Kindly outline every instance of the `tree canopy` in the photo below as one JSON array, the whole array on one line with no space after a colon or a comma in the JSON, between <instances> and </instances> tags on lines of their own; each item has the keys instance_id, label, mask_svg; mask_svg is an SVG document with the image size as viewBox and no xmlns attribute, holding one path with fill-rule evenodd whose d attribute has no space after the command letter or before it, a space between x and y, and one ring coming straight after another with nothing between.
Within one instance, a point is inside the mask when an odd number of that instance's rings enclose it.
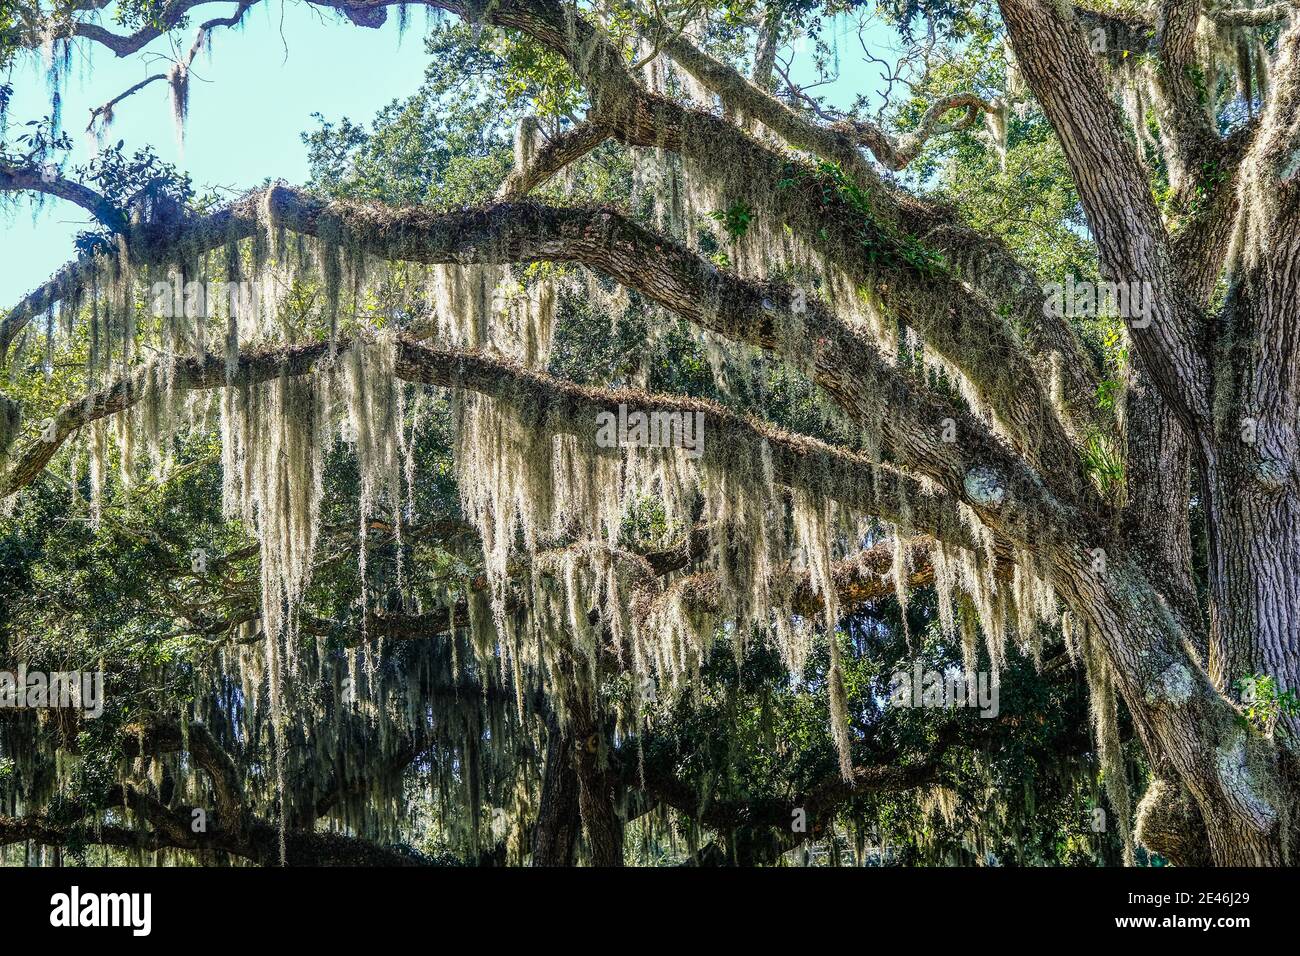
<instances>
[{"instance_id":1,"label":"tree canopy","mask_svg":"<svg viewBox=\"0 0 1300 956\"><path fill-rule=\"evenodd\" d=\"M116 129L167 89L178 137L203 120L188 87L206 57L234 56L254 0L9 0L0 7L0 199L17 230L28 208L73 204L93 218L62 268L0 314L0 846L5 861L470 865L980 865L1289 864L1300 828L1291 812L1300 776L1300 17L1291 1L1230 7L1209 0L936 2L300 0L348 31L397 24L424 44L424 82L371 117L295 116L311 175L222 197ZM75 81L95 89L92 159L77 163L60 92ZM44 57L49 114L13 115L13 76ZM149 65L130 89L102 88L78 51ZM82 680L71 700L54 701L58 674Z\"/></svg>"}]
</instances>

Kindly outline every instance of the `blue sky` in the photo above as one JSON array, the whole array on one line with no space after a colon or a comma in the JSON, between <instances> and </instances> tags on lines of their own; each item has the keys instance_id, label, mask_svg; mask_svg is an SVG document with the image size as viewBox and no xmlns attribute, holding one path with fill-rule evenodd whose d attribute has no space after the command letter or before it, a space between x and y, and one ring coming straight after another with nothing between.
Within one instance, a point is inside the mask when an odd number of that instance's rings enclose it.
<instances>
[{"instance_id":1,"label":"blue sky","mask_svg":"<svg viewBox=\"0 0 1300 956\"><path fill-rule=\"evenodd\" d=\"M236 194L271 177L300 183L307 175L306 152L299 133L314 127L313 112L334 120L344 115L367 124L379 107L413 92L421 83L427 58L423 49L424 13L414 10L404 36L400 36L394 15L381 30L363 29L303 3L261 4L247 13L242 30L215 30L211 58L201 53L191 74L189 121L183 151L177 142L167 83L157 82L120 104L105 142L124 139L127 152L151 144L161 157L190 174L198 191L222 187ZM24 199L16 212L0 215L0 310L13 304L72 256L72 238L87 225L88 217L76 206L51 200L39 208ZM100 47L81 43L74 50L73 68L62 92L63 124L75 143L71 164L85 162L94 146L84 131L91 110L147 76L168 69L157 53L174 53L167 39L158 39L141 54L120 59ZM10 128L50 112L44 60L31 56L17 66L11 78L15 94L9 112ZM845 102L876 78L855 68L856 38L838 44L845 54L834 100ZM231 13L233 4L204 9L204 18ZM179 35L180 56L192 43L193 29ZM842 20L831 28L842 35L850 26Z\"/></svg>"},{"instance_id":2,"label":"blue sky","mask_svg":"<svg viewBox=\"0 0 1300 956\"><path fill-rule=\"evenodd\" d=\"M190 83L190 116L183 153L177 143L167 83L155 83L120 104L106 141L125 139L128 151L147 145L191 175L197 187L227 187L240 192L270 177L298 183L306 177L306 153L298 134L313 126L312 112L368 120L381 105L418 87L424 74L423 16L414 15L404 38L399 38L394 18L380 30L362 29L301 4L256 6L248 12L242 31L215 30L210 58L200 53ZM79 207L48 201L33 219L29 203L0 223L0 303L12 304L71 257L73 237L88 221ZM74 51L73 69L63 92L63 123L75 143L72 163L84 162L90 156L91 142L83 133L91 110L152 73L165 72L168 64L149 63L139 55L120 59L104 49L81 43ZM43 60L29 57L14 72L10 125L46 115L50 107ZM145 51L172 52L166 40L160 38ZM181 36L182 54L193 40L191 29ZM214 6L212 16L228 14L223 6Z\"/></svg>"}]
</instances>

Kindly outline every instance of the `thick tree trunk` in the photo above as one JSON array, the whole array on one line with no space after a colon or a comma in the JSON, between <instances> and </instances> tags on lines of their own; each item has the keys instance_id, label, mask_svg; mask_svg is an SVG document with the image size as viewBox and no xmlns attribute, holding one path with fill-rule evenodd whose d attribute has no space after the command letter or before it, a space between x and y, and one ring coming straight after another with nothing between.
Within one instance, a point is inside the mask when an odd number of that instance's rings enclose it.
<instances>
[{"instance_id":1,"label":"thick tree trunk","mask_svg":"<svg viewBox=\"0 0 1300 956\"><path fill-rule=\"evenodd\" d=\"M1287 808L1292 801L1284 786L1275 745L1242 724L1240 717L1215 690L1188 653L1186 635L1143 578L1140 556L1112 562L1103 575L1085 567L1056 579L1059 591L1099 635L1117 688L1133 718L1134 724L1157 772L1175 776L1194 798L1204 823L1211 856L1216 865L1281 865L1286 859Z\"/></svg>"},{"instance_id":2,"label":"thick tree trunk","mask_svg":"<svg viewBox=\"0 0 1300 956\"><path fill-rule=\"evenodd\" d=\"M1207 652L1204 619L1193 575L1191 531L1190 527L1191 447L1184 428L1137 361L1132 371L1126 398L1124 421L1126 502L1121 527L1125 547L1137 550L1148 579L1162 595L1203 661Z\"/></svg>"},{"instance_id":3,"label":"thick tree trunk","mask_svg":"<svg viewBox=\"0 0 1300 956\"><path fill-rule=\"evenodd\" d=\"M1281 235L1268 249L1250 248L1245 254L1246 273L1229 295L1222 323L1216 331L1217 362L1215 442L1206 470L1211 615L1209 671L1217 687L1236 698L1235 682L1256 673L1272 677L1282 689L1300 689L1300 439L1296 411L1300 382L1298 324L1293 320L1300 291L1300 238L1284 239ZM1294 745L1300 721L1292 718L1285 724Z\"/></svg>"},{"instance_id":4,"label":"thick tree trunk","mask_svg":"<svg viewBox=\"0 0 1300 956\"><path fill-rule=\"evenodd\" d=\"M568 747L567 753L577 780L578 804L590 864L605 867L623 867L623 846L624 824L617 805L620 782L609 760L611 751L608 723L601 714L594 691L577 679L578 669L588 666L563 655L556 674L563 706L562 722L567 721Z\"/></svg>"},{"instance_id":5,"label":"thick tree trunk","mask_svg":"<svg viewBox=\"0 0 1300 956\"><path fill-rule=\"evenodd\" d=\"M1261 223L1245 231L1244 253L1227 270L1244 277L1228 298L1223 327L1207 335L1203 310L1210 281L1198 273L1220 274L1219 262L1175 262L1180 252L1171 240L1104 79L1070 8L1037 0L998 0L1019 65L1057 132L1097 243L1103 278L1150 283L1145 321L1130 324L1136 361L1177 421L1155 408L1137 407L1129 425L1130 479L1137 506L1125 519L1126 552L1102 575L1070 573L1068 552L1053 559L1072 605L1099 633L1118 687L1156 769L1189 794L1204 825L1211 860L1222 865L1280 864L1288 860L1289 806L1294 803L1286 750L1244 723L1223 694L1244 668L1265 671L1286 686L1295 687L1300 546L1296 509L1295 370L1295 323L1278 317L1294 314L1296 281L1279 278L1295 267L1265 260L1258 239ZM1210 533L1210 586L1213 623L1208 641L1186 602L1181 541L1162 541L1163 534L1183 534L1159 509L1182 508L1182 490L1162 486L1182 480L1183 470L1161 474L1179 442L1175 427L1180 425L1195 453ZM1171 44L1164 53L1176 63L1195 11L1166 6L1161 33ZM1185 137L1189 155L1196 155L1196 131L1176 124L1170 133ZM1256 426L1256 445L1237 441L1237 428ZM1262 194L1249 199L1262 215L1270 201ZM1151 833L1167 832L1156 815L1147 821Z\"/></svg>"},{"instance_id":6,"label":"thick tree trunk","mask_svg":"<svg viewBox=\"0 0 1300 956\"><path fill-rule=\"evenodd\" d=\"M607 742L598 721L593 720L589 712L575 722L575 762L579 787L579 804L591 864L602 867L623 867L623 822L616 808L617 781L608 764Z\"/></svg>"},{"instance_id":7,"label":"thick tree trunk","mask_svg":"<svg viewBox=\"0 0 1300 956\"><path fill-rule=\"evenodd\" d=\"M572 761L575 745L572 733L561 728L558 721L553 718L548 722L547 746L543 783L533 837L532 864L539 867L574 866L581 823L579 804L579 782Z\"/></svg>"},{"instance_id":8,"label":"thick tree trunk","mask_svg":"<svg viewBox=\"0 0 1300 956\"><path fill-rule=\"evenodd\" d=\"M1300 498L1292 491L1270 494L1232 468L1230 474L1220 476L1217 488L1211 493L1211 508L1207 520L1210 544L1211 624L1209 671L1216 686L1237 699L1241 696L1235 682L1258 673L1274 678L1281 688L1300 688ZM1294 735L1300 728L1294 718L1287 726Z\"/></svg>"}]
</instances>

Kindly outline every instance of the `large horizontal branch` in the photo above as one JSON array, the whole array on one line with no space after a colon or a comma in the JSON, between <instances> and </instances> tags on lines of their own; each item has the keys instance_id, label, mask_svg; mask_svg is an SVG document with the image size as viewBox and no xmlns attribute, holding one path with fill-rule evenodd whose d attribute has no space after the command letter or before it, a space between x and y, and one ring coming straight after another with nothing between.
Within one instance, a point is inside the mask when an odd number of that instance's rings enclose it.
<instances>
[{"instance_id":1,"label":"large horizontal branch","mask_svg":"<svg viewBox=\"0 0 1300 956\"><path fill-rule=\"evenodd\" d=\"M53 39L85 39L105 47L119 57L125 57L142 50L152 42L183 22L190 10L214 0L174 0L168 6L159 23L144 27L128 35L118 34L90 19L70 19L52 24L54 31ZM32 37L32 46L43 41L38 33Z\"/></svg>"},{"instance_id":2,"label":"large horizontal branch","mask_svg":"<svg viewBox=\"0 0 1300 956\"><path fill-rule=\"evenodd\" d=\"M889 539L833 564L831 584L836 591L837 605L844 615L871 603L891 597L896 593L893 572L894 542ZM453 607L443 606L417 614L371 611L362 627L357 627L356 640L427 640L468 622L468 604L462 597ZM714 571L700 571L666 586L660 581L648 582L640 596L649 602L666 593L677 593L691 612L712 613L720 609L719 577ZM771 589L775 605L808 618L816 617L824 609L824 596L818 593L809 571L776 573ZM905 587L909 590L928 585L935 580L928 539L914 542ZM672 560L657 560L658 554L637 554L651 576L662 577L688 567L687 554L696 551L693 545L674 550ZM487 591L487 579L481 576L467 582L470 590ZM526 569L522 565L511 573L522 576ZM327 621L322 630L330 630Z\"/></svg>"},{"instance_id":3,"label":"large horizontal branch","mask_svg":"<svg viewBox=\"0 0 1300 956\"><path fill-rule=\"evenodd\" d=\"M1142 9L1093 9L1085 5L1074 5L1073 10L1078 19L1090 28L1100 27L1106 31L1108 39L1106 52L1125 51L1131 56L1151 52L1158 46L1157 29L1158 15ZM1284 0L1256 7L1234 6L1215 0L1204 4L1199 14L1217 24L1262 26L1285 21L1300 7L1294 0Z\"/></svg>"},{"instance_id":4,"label":"large horizontal branch","mask_svg":"<svg viewBox=\"0 0 1300 956\"><path fill-rule=\"evenodd\" d=\"M1292 17L1300 10L1300 5L1292 0L1283 1L1259 7L1219 7L1211 5L1206 8L1205 15L1218 24L1244 26L1264 26L1283 22Z\"/></svg>"},{"instance_id":5,"label":"large horizontal branch","mask_svg":"<svg viewBox=\"0 0 1300 956\"><path fill-rule=\"evenodd\" d=\"M698 399L652 395L635 391L585 388L493 358L402 343L397 360L397 374L409 380L465 388L505 401L521 401L536 411L538 422L595 442L598 413L626 404L628 412L701 412L705 426L704 461L718 455L724 463L762 460L769 454L777 484L803 490L960 547L969 547L968 529L951 525L955 498L990 516L989 525L1008 527L1011 539L1056 544L1075 541L1077 529L1061 523L1070 521L1071 511L1047 495L1036 477L1014 458L989 445L989 458L971 462L960 442L941 442L927 434L899 436L921 446L932 440L950 450L951 491L925 490L919 481L887 464L812 439L783 432ZM977 445L973 454L984 454Z\"/></svg>"},{"instance_id":6,"label":"large horizontal branch","mask_svg":"<svg viewBox=\"0 0 1300 956\"><path fill-rule=\"evenodd\" d=\"M171 849L203 853L222 852L266 866L279 865L279 827L259 819L252 820L244 832L238 834L216 826L197 833L191 829L193 807L168 808L130 785L120 788L124 803L149 829L142 829L84 819L103 811L86 805L76 817L66 806L59 815L33 814L20 817L0 816L0 846L29 841L48 846L96 845L148 851ZM421 863L417 857L344 834L288 828L285 832L285 863L291 866L412 866Z\"/></svg>"},{"instance_id":7,"label":"large horizontal branch","mask_svg":"<svg viewBox=\"0 0 1300 956\"><path fill-rule=\"evenodd\" d=\"M948 495L926 491L920 482L890 466L814 439L783 432L703 400L651 394L634 390L612 390L583 387L485 355L444 350L402 342L397 357L397 374L406 379L432 385L462 388L532 409L539 424L586 439L595 450L600 413L626 406L628 414L660 412L700 413L704 425L703 460L758 462L770 455L774 480L782 486L800 489L953 543L969 541Z\"/></svg>"},{"instance_id":8,"label":"large horizontal branch","mask_svg":"<svg viewBox=\"0 0 1300 956\"><path fill-rule=\"evenodd\" d=\"M836 811L851 799L877 794L915 789L936 784L942 780L944 765L941 753L912 764L874 765L854 768L847 782L838 773L802 793L784 799L770 798L747 800L709 799L673 775L645 772L644 789L650 795L683 814L711 828L725 833L756 828L784 836L790 833L793 810L800 809L805 811L809 825L818 831L834 818ZM628 785L637 786L640 781L632 780Z\"/></svg>"},{"instance_id":9,"label":"large horizontal branch","mask_svg":"<svg viewBox=\"0 0 1300 956\"><path fill-rule=\"evenodd\" d=\"M707 435L704 454L739 455L757 463L770 452L776 482L786 486L801 488L960 546L970 546L969 536L947 495L926 490L920 482L885 464L874 464L869 457L765 426L705 401L626 390L604 390L577 386L482 353L441 349L404 339L397 344L396 374L405 380L443 387L463 388L507 402L527 404L540 419L560 431L579 434L597 449L598 414L625 405L629 411L701 413ZM7 496L34 480L66 439L79 428L131 407L144 397L148 370L143 368L87 398L70 403L55 417L51 442L36 438L14 457L14 464L0 485L0 492ZM351 344L344 340L334 345L324 342L239 356L234 376L228 380L225 358L217 356L176 361L171 386L177 391L270 381L282 375L306 374Z\"/></svg>"},{"instance_id":10,"label":"large horizontal branch","mask_svg":"<svg viewBox=\"0 0 1300 956\"><path fill-rule=\"evenodd\" d=\"M65 406L54 418L49 440L39 437L27 442L21 451L11 452L11 464L0 480L0 498L6 497L34 481L69 436L86 425L130 408L144 397L151 370L143 366L104 389ZM264 352L241 357L235 381L246 382L266 381L283 373L298 374L306 372L330 353L330 343L317 343L283 352ZM220 357L210 356L202 362L192 359L179 362L176 369L176 387L180 389L213 388L227 383L225 363Z\"/></svg>"},{"instance_id":11,"label":"large horizontal branch","mask_svg":"<svg viewBox=\"0 0 1300 956\"><path fill-rule=\"evenodd\" d=\"M48 814L38 813L16 817L0 815L0 846L29 842L42 846L64 847L74 842L134 850L152 851L163 848L165 844L151 834L133 828L111 824L101 824L87 828L76 822L70 824Z\"/></svg>"},{"instance_id":12,"label":"large horizontal branch","mask_svg":"<svg viewBox=\"0 0 1300 956\"><path fill-rule=\"evenodd\" d=\"M882 430L885 447L900 465L920 472L983 513L1007 504L1019 512L1019 532L1007 531L1013 539L1030 529L1061 528L1071 509L1044 487L1037 474L990 433L983 423L910 381L816 298L800 296L791 286L745 280L612 210L545 206L532 203L505 204L438 215L427 210L329 204L279 186L264 198L256 194L220 212L187 224L177 234L143 235L133 243L133 254L145 262L161 264L180 250L214 248L262 229L263 210L269 207L277 225L305 235L344 235L351 246L379 258L425 263L575 261L597 269L700 326L731 339L770 349L804 367L859 424ZM1044 463L1057 482L1077 487L1079 464L1058 431L1057 456ZM49 458L36 448L31 465L20 462L6 488L24 485ZM58 438L85 421L75 408L55 419ZM119 384L122 394L103 396L107 414L120 409L120 401L139 386ZM293 361L311 363L323 354L319 348L295 351ZM199 386L215 384L216 366L203 372ZM995 502L987 495L983 476L990 476ZM956 440L943 440L951 425Z\"/></svg>"}]
</instances>

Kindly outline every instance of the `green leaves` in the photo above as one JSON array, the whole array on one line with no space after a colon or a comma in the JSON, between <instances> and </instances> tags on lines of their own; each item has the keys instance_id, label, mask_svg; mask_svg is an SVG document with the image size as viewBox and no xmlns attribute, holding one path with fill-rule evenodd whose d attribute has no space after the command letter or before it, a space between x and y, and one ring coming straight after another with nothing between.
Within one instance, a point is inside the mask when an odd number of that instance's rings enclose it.
<instances>
[{"instance_id":1,"label":"green leaves","mask_svg":"<svg viewBox=\"0 0 1300 956\"><path fill-rule=\"evenodd\" d=\"M738 201L726 210L714 211L709 214L712 219L722 224L723 228L732 239L738 239L744 236L748 230L754 218L754 213L750 206L743 201Z\"/></svg>"},{"instance_id":2,"label":"green leaves","mask_svg":"<svg viewBox=\"0 0 1300 956\"><path fill-rule=\"evenodd\" d=\"M1243 718L1254 729L1266 735L1272 735L1280 720L1300 716L1300 702L1295 689L1281 690L1274 677L1264 674L1249 674L1237 680L1234 685L1241 697Z\"/></svg>"},{"instance_id":3,"label":"green leaves","mask_svg":"<svg viewBox=\"0 0 1300 956\"><path fill-rule=\"evenodd\" d=\"M549 95L525 80L497 50L474 45L468 28L462 25L439 28L427 41L432 60L423 85L411 96L383 107L368 128L345 117L334 122L317 112L318 128L301 134L308 151L311 186L332 197L449 208L488 201L512 165L510 130L519 113Z\"/></svg>"},{"instance_id":4,"label":"green leaves","mask_svg":"<svg viewBox=\"0 0 1300 956\"><path fill-rule=\"evenodd\" d=\"M1108 498L1117 497L1122 490L1125 482L1125 465L1123 457L1113 440L1094 432L1088 436L1084 449L1084 465L1099 491Z\"/></svg>"},{"instance_id":5,"label":"green leaves","mask_svg":"<svg viewBox=\"0 0 1300 956\"><path fill-rule=\"evenodd\" d=\"M181 210L194 196L190 177L158 157L151 146L139 149L129 156L124 152L122 140L117 144L100 152L88 165L80 169L85 181L91 184L118 208L127 209L146 203L156 210L162 205Z\"/></svg>"}]
</instances>

